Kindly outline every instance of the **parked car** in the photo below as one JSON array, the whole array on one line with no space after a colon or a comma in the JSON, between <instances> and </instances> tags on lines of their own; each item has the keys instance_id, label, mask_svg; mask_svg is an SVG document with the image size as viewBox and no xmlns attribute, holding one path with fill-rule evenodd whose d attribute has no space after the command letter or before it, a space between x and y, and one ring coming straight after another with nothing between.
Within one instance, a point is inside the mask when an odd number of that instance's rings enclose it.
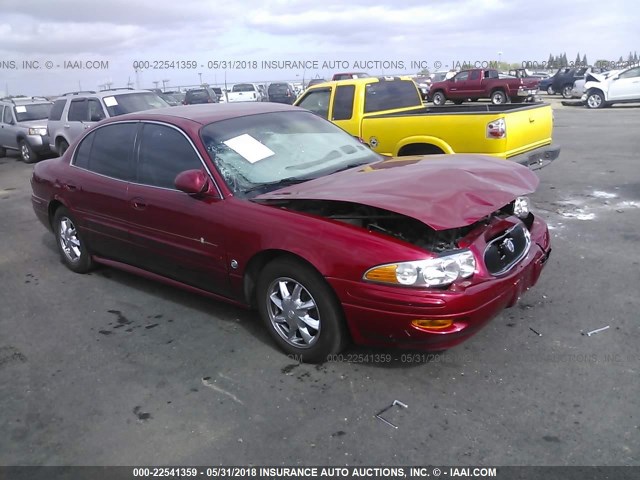
<instances>
[{"instance_id":1,"label":"parked car","mask_svg":"<svg viewBox=\"0 0 640 480\"><path fill-rule=\"evenodd\" d=\"M202 104L211 103L219 103L218 97L216 93L212 88L208 87L201 88L191 89L186 92L184 101L184 105Z\"/></svg>"},{"instance_id":2,"label":"parked car","mask_svg":"<svg viewBox=\"0 0 640 480\"><path fill-rule=\"evenodd\" d=\"M53 103L43 97L27 97L11 98L7 97L0 99L0 158L5 156L7 150L18 151L22 160L26 163L36 162L42 156L50 153L49 140L47 129L47 119Z\"/></svg>"},{"instance_id":3,"label":"parked car","mask_svg":"<svg viewBox=\"0 0 640 480\"><path fill-rule=\"evenodd\" d=\"M431 79L428 77L416 77L414 80L420 92L421 96L424 101L427 101L429 97L429 93L431 84Z\"/></svg>"},{"instance_id":4,"label":"parked car","mask_svg":"<svg viewBox=\"0 0 640 480\"><path fill-rule=\"evenodd\" d=\"M181 105L183 101L178 101L171 93L162 91L161 89L152 89L154 90L150 90L155 93L161 98L170 106L174 106Z\"/></svg>"},{"instance_id":5,"label":"parked car","mask_svg":"<svg viewBox=\"0 0 640 480\"><path fill-rule=\"evenodd\" d=\"M449 70L447 71L439 71L432 74L430 74L431 82L431 84L438 82L440 82L448 79L451 78L457 74L457 71L453 70Z\"/></svg>"},{"instance_id":6,"label":"parked car","mask_svg":"<svg viewBox=\"0 0 640 480\"><path fill-rule=\"evenodd\" d=\"M490 98L493 104L503 104L510 101L515 103L522 102L534 96L537 92L539 80L534 78L500 78L499 71L492 69L470 69L461 71L450 79L431 84L429 95L435 106L444 105L447 100L451 100L455 103L459 104L468 99L474 100L482 98Z\"/></svg>"},{"instance_id":7,"label":"parked car","mask_svg":"<svg viewBox=\"0 0 640 480\"><path fill-rule=\"evenodd\" d=\"M303 109L269 102L238 105L179 107L137 113L105 121L89 131L63 157L42 162L34 167L32 204L38 219L54 233L61 261L72 271L85 274L96 263L119 268L195 292L257 309L272 338L287 353L305 361L327 361L327 356L343 349L350 340L361 344L402 346L432 350L448 349L470 337L504 308L512 306L537 281L551 249L547 224L528 210L527 196L539 185L535 173L519 165L487 157L470 155L390 159L375 153L345 131Z\"/></svg>"},{"instance_id":8,"label":"parked car","mask_svg":"<svg viewBox=\"0 0 640 480\"><path fill-rule=\"evenodd\" d=\"M257 102L260 98L260 94L257 85L252 83L240 83L232 86L231 90L227 95L227 100L229 103L242 102Z\"/></svg>"},{"instance_id":9,"label":"parked car","mask_svg":"<svg viewBox=\"0 0 640 480\"><path fill-rule=\"evenodd\" d=\"M635 66L618 72L612 72L608 74L593 74L589 75L588 80L585 84L585 93L582 98L583 101L587 107L592 109L601 108L617 103L640 102L640 67Z\"/></svg>"},{"instance_id":10,"label":"parked car","mask_svg":"<svg viewBox=\"0 0 640 480\"><path fill-rule=\"evenodd\" d=\"M184 100L186 96L186 94L182 92L178 91L165 91L167 92L163 92L163 93L171 98L175 104L176 105L169 104L173 106L178 105L183 105ZM162 95L161 98L163 98Z\"/></svg>"},{"instance_id":11,"label":"parked car","mask_svg":"<svg viewBox=\"0 0 640 480\"><path fill-rule=\"evenodd\" d=\"M558 74L555 76L551 85L553 91L557 94L561 94L565 98L571 98L573 86L576 80L583 78L589 67L581 67L579 68L571 68Z\"/></svg>"},{"instance_id":12,"label":"parked car","mask_svg":"<svg viewBox=\"0 0 640 480\"><path fill-rule=\"evenodd\" d=\"M218 103L225 103L227 102L226 95L226 91L220 87L211 87L211 88L216 95L217 99L218 99Z\"/></svg>"},{"instance_id":13,"label":"parked car","mask_svg":"<svg viewBox=\"0 0 640 480\"><path fill-rule=\"evenodd\" d=\"M279 103L289 104L289 105L293 104L297 97L297 95L293 87L290 83L278 82L269 84L268 89L268 97L270 102Z\"/></svg>"},{"instance_id":14,"label":"parked car","mask_svg":"<svg viewBox=\"0 0 640 480\"><path fill-rule=\"evenodd\" d=\"M149 109L168 107L167 103L155 93L147 90L137 90L125 88L117 88L98 92L92 91L79 91L66 93L55 100L48 121L48 138L50 149L60 155L64 153L72 143L76 139L87 129L91 127L96 123L106 118Z\"/></svg>"},{"instance_id":15,"label":"parked car","mask_svg":"<svg viewBox=\"0 0 640 480\"><path fill-rule=\"evenodd\" d=\"M448 153L482 153L524 164L536 168L542 168L559 156L560 147L552 145L553 115L550 105L540 103L528 105L474 105L442 107L425 107L415 83L409 77L381 77L330 82L309 88L294 104L309 110L341 127L356 138L360 138L381 155L402 156Z\"/></svg>"},{"instance_id":16,"label":"parked car","mask_svg":"<svg viewBox=\"0 0 640 480\"><path fill-rule=\"evenodd\" d=\"M538 86L539 90L543 91L552 96L555 92L553 85L556 77L565 75L571 68L564 67L559 69L551 76L545 79L541 80Z\"/></svg>"},{"instance_id":17,"label":"parked car","mask_svg":"<svg viewBox=\"0 0 640 480\"><path fill-rule=\"evenodd\" d=\"M258 92L258 101L264 102L269 101L268 96L267 89L265 85L263 84L257 84Z\"/></svg>"},{"instance_id":18,"label":"parked car","mask_svg":"<svg viewBox=\"0 0 640 480\"><path fill-rule=\"evenodd\" d=\"M367 73L363 72L348 72L344 73L337 73L333 75L332 80L333 81L361 78L367 78L371 76Z\"/></svg>"},{"instance_id":19,"label":"parked car","mask_svg":"<svg viewBox=\"0 0 640 480\"><path fill-rule=\"evenodd\" d=\"M574 83L570 93L570 98L581 98L585 92L584 86L588 78L595 78L590 76L592 74L599 74L604 73L605 77L608 76L608 71L606 74L602 69L595 67L589 67L584 73L582 77L577 79Z\"/></svg>"}]
</instances>

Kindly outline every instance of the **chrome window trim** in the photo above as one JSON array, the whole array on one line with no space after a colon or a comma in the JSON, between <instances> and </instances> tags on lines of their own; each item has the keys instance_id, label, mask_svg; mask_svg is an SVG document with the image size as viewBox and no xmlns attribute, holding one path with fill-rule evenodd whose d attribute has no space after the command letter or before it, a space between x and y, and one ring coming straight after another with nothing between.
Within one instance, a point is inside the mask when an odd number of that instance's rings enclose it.
<instances>
[{"instance_id":1,"label":"chrome window trim","mask_svg":"<svg viewBox=\"0 0 640 480\"><path fill-rule=\"evenodd\" d=\"M209 168L206 164L192 140L182 129L172 124L156 120L125 120L121 121L116 121L103 125L92 128L88 134L83 137L82 142L90 134L100 129L110 125L125 124L138 124L142 123L155 124L172 128L180 133L186 138L208 175L211 182L215 187L220 199L224 199L222 192L216 182ZM106 178L135 185L164 190L169 191L178 191L180 190L139 183L132 180L124 180L98 173L88 169L78 166L74 163L76 156L78 147L81 142L76 142L74 149L69 161L69 166L75 168Z\"/></svg>"}]
</instances>

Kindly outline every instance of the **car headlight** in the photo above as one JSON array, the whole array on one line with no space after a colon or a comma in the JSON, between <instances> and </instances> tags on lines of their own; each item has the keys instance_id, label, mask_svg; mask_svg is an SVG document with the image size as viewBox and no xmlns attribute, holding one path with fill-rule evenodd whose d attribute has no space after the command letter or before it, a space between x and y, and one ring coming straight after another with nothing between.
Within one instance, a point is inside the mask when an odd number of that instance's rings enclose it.
<instances>
[{"instance_id":1,"label":"car headlight","mask_svg":"<svg viewBox=\"0 0 640 480\"><path fill-rule=\"evenodd\" d=\"M29 128L28 133L30 135L39 135L43 136L47 135L47 129L46 127L44 128Z\"/></svg>"},{"instance_id":2,"label":"car headlight","mask_svg":"<svg viewBox=\"0 0 640 480\"><path fill-rule=\"evenodd\" d=\"M467 278L473 275L476 269L475 257L471 251L465 250L459 252L425 260L395 263L376 266L368 270L362 277L366 280L381 283L411 286L423 286L432 287L449 285L459 278Z\"/></svg>"},{"instance_id":3,"label":"car headlight","mask_svg":"<svg viewBox=\"0 0 640 480\"><path fill-rule=\"evenodd\" d=\"M522 196L518 197L514 200L513 207L513 212L515 216L522 219L527 218L530 212L530 203L528 197Z\"/></svg>"}]
</instances>

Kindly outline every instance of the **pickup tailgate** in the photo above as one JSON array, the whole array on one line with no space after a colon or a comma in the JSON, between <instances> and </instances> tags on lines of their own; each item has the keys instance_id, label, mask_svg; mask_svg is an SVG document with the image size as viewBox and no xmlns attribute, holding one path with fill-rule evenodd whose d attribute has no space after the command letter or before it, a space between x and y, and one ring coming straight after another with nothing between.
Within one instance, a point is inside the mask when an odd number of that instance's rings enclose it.
<instances>
[{"instance_id":1,"label":"pickup tailgate","mask_svg":"<svg viewBox=\"0 0 640 480\"><path fill-rule=\"evenodd\" d=\"M516 155L524 153L539 147L551 144L552 140L553 118L552 110L550 104L532 106L531 108L519 109L504 113L504 118L506 125L506 139L498 140L493 140L497 142L504 142L504 147L502 150L505 154L505 158L509 158Z\"/></svg>"}]
</instances>

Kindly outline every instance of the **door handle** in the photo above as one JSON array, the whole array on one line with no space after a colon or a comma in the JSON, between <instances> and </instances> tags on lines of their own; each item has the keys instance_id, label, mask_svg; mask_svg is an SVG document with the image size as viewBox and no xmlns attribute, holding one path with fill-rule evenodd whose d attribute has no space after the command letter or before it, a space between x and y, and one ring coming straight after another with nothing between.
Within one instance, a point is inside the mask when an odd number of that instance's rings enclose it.
<instances>
[{"instance_id":1,"label":"door handle","mask_svg":"<svg viewBox=\"0 0 640 480\"><path fill-rule=\"evenodd\" d=\"M145 209L147 205L143 198L135 198L131 200L132 207L137 210L143 210Z\"/></svg>"},{"instance_id":2,"label":"door handle","mask_svg":"<svg viewBox=\"0 0 640 480\"><path fill-rule=\"evenodd\" d=\"M76 185L71 184L67 183L64 183L63 186L66 190L71 191L75 191L78 189Z\"/></svg>"},{"instance_id":3,"label":"door handle","mask_svg":"<svg viewBox=\"0 0 640 480\"><path fill-rule=\"evenodd\" d=\"M64 127L65 128L70 128L70 125L69 124L65 124Z\"/></svg>"}]
</instances>

